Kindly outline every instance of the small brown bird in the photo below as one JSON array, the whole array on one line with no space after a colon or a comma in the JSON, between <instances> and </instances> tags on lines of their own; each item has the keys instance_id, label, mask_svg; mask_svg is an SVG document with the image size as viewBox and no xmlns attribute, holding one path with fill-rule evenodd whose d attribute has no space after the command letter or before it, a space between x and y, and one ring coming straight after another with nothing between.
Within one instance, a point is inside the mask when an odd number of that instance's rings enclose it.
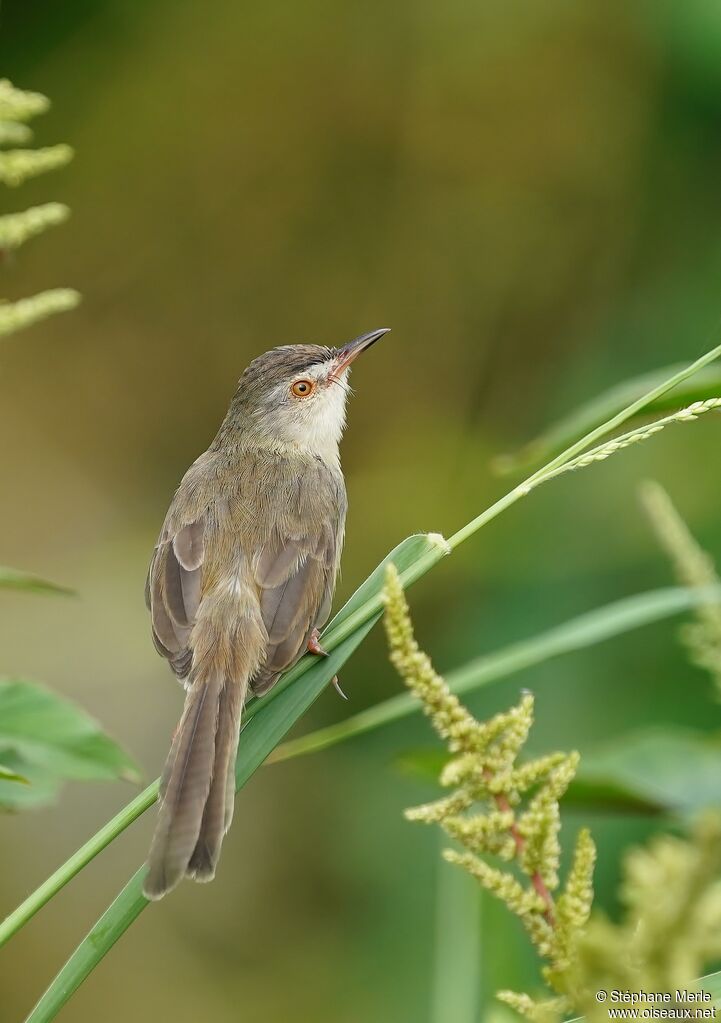
<instances>
[{"instance_id":1,"label":"small brown bird","mask_svg":"<svg viewBox=\"0 0 721 1023\"><path fill-rule=\"evenodd\" d=\"M380 329L362 335L340 348L301 344L279 347L256 358L245 371L216 438L184 476L170 506L150 564L146 592L155 646L187 688L185 705L161 779L160 808L144 888L146 897L156 900L175 887L185 874L201 882L213 879L224 835L231 824L235 792L234 771L242 710L248 691L263 696L306 650L323 653L316 637L329 615L343 540L347 500L339 456L351 362L388 331Z\"/></svg>"}]
</instances>

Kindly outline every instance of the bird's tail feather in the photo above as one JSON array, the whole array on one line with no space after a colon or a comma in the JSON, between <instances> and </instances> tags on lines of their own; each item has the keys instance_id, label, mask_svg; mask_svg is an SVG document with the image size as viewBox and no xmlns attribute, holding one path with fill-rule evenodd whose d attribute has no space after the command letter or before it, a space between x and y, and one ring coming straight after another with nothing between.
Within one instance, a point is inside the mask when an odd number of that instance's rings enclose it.
<instances>
[{"instance_id":1,"label":"bird's tail feather","mask_svg":"<svg viewBox=\"0 0 721 1023\"><path fill-rule=\"evenodd\" d=\"M223 839L231 820L234 794L234 769L245 686L216 673L204 679L196 678L189 689L183 713L161 779L159 816L151 848L144 892L147 898L157 900L177 885L184 875L189 874L199 880L212 880Z\"/></svg>"},{"instance_id":2,"label":"bird's tail feather","mask_svg":"<svg viewBox=\"0 0 721 1023\"><path fill-rule=\"evenodd\" d=\"M223 839L232 822L235 794L235 764L238 744L242 706L240 698L242 694L240 686L226 684L221 691L220 696L212 779L201 822L197 841L188 865L187 873L197 881L205 882L213 879Z\"/></svg>"}]
</instances>

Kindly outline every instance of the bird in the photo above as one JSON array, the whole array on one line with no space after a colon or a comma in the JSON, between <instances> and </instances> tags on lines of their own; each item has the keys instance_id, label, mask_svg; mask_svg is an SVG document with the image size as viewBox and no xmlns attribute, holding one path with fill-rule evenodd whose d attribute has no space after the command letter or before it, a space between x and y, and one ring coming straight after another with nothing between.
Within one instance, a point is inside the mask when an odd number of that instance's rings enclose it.
<instances>
[{"instance_id":1,"label":"bird","mask_svg":"<svg viewBox=\"0 0 721 1023\"><path fill-rule=\"evenodd\" d=\"M344 538L347 500L338 447L345 425L352 362L389 331L383 328L362 334L338 348L306 343L280 346L256 357L243 373L216 437L185 473L170 504L148 569L146 593L154 644L186 689L184 708L161 776L158 814L142 890L149 900L160 900L186 876L203 883L212 880L233 813L235 767L242 712L247 697L268 694L280 676L307 651L324 655L318 633L329 617Z\"/></svg>"}]
</instances>

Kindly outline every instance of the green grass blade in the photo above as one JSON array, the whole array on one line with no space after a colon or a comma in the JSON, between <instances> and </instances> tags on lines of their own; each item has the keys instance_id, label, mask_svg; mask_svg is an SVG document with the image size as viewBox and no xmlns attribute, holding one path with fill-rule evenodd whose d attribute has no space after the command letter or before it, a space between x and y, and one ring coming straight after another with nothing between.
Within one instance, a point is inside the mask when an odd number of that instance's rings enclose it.
<instances>
[{"instance_id":1,"label":"green grass blade","mask_svg":"<svg viewBox=\"0 0 721 1023\"><path fill-rule=\"evenodd\" d=\"M721 596L721 591L712 588L704 591L672 587L632 596L586 613L533 637L510 645L496 652L479 658L445 676L451 690L457 694L467 693L558 656L585 648L632 630L681 613ZM269 762L278 762L297 756L322 750L421 711L420 703L408 694L403 693L335 724L290 741L278 747L269 758Z\"/></svg>"},{"instance_id":2,"label":"green grass blade","mask_svg":"<svg viewBox=\"0 0 721 1023\"><path fill-rule=\"evenodd\" d=\"M145 871L145 866L137 871L81 943L27 1018L26 1023L36 1023L40 1020L49 1020L53 1019L114 944L137 918L148 903L142 895L142 887Z\"/></svg>"},{"instance_id":3,"label":"green grass blade","mask_svg":"<svg viewBox=\"0 0 721 1023\"><path fill-rule=\"evenodd\" d=\"M158 779L138 795L79 849L20 905L0 923L0 947L16 933L74 877L132 823L155 803L158 792Z\"/></svg>"}]
</instances>

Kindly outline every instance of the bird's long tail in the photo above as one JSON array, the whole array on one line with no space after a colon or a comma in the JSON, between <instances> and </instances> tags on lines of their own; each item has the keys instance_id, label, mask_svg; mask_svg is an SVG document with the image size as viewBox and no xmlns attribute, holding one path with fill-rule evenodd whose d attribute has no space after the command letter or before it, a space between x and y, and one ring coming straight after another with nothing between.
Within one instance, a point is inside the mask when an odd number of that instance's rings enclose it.
<instances>
[{"instance_id":1,"label":"bird's long tail","mask_svg":"<svg viewBox=\"0 0 721 1023\"><path fill-rule=\"evenodd\" d=\"M223 839L232 819L235 789L234 772L242 708L248 683L232 681L217 671L203 678L192 678L183 713L161 779L159 816L150 852L144 893L148 899L157 900L174 888L186 874L201 882L213 879Z\"/></svg>"}]
</instances>

